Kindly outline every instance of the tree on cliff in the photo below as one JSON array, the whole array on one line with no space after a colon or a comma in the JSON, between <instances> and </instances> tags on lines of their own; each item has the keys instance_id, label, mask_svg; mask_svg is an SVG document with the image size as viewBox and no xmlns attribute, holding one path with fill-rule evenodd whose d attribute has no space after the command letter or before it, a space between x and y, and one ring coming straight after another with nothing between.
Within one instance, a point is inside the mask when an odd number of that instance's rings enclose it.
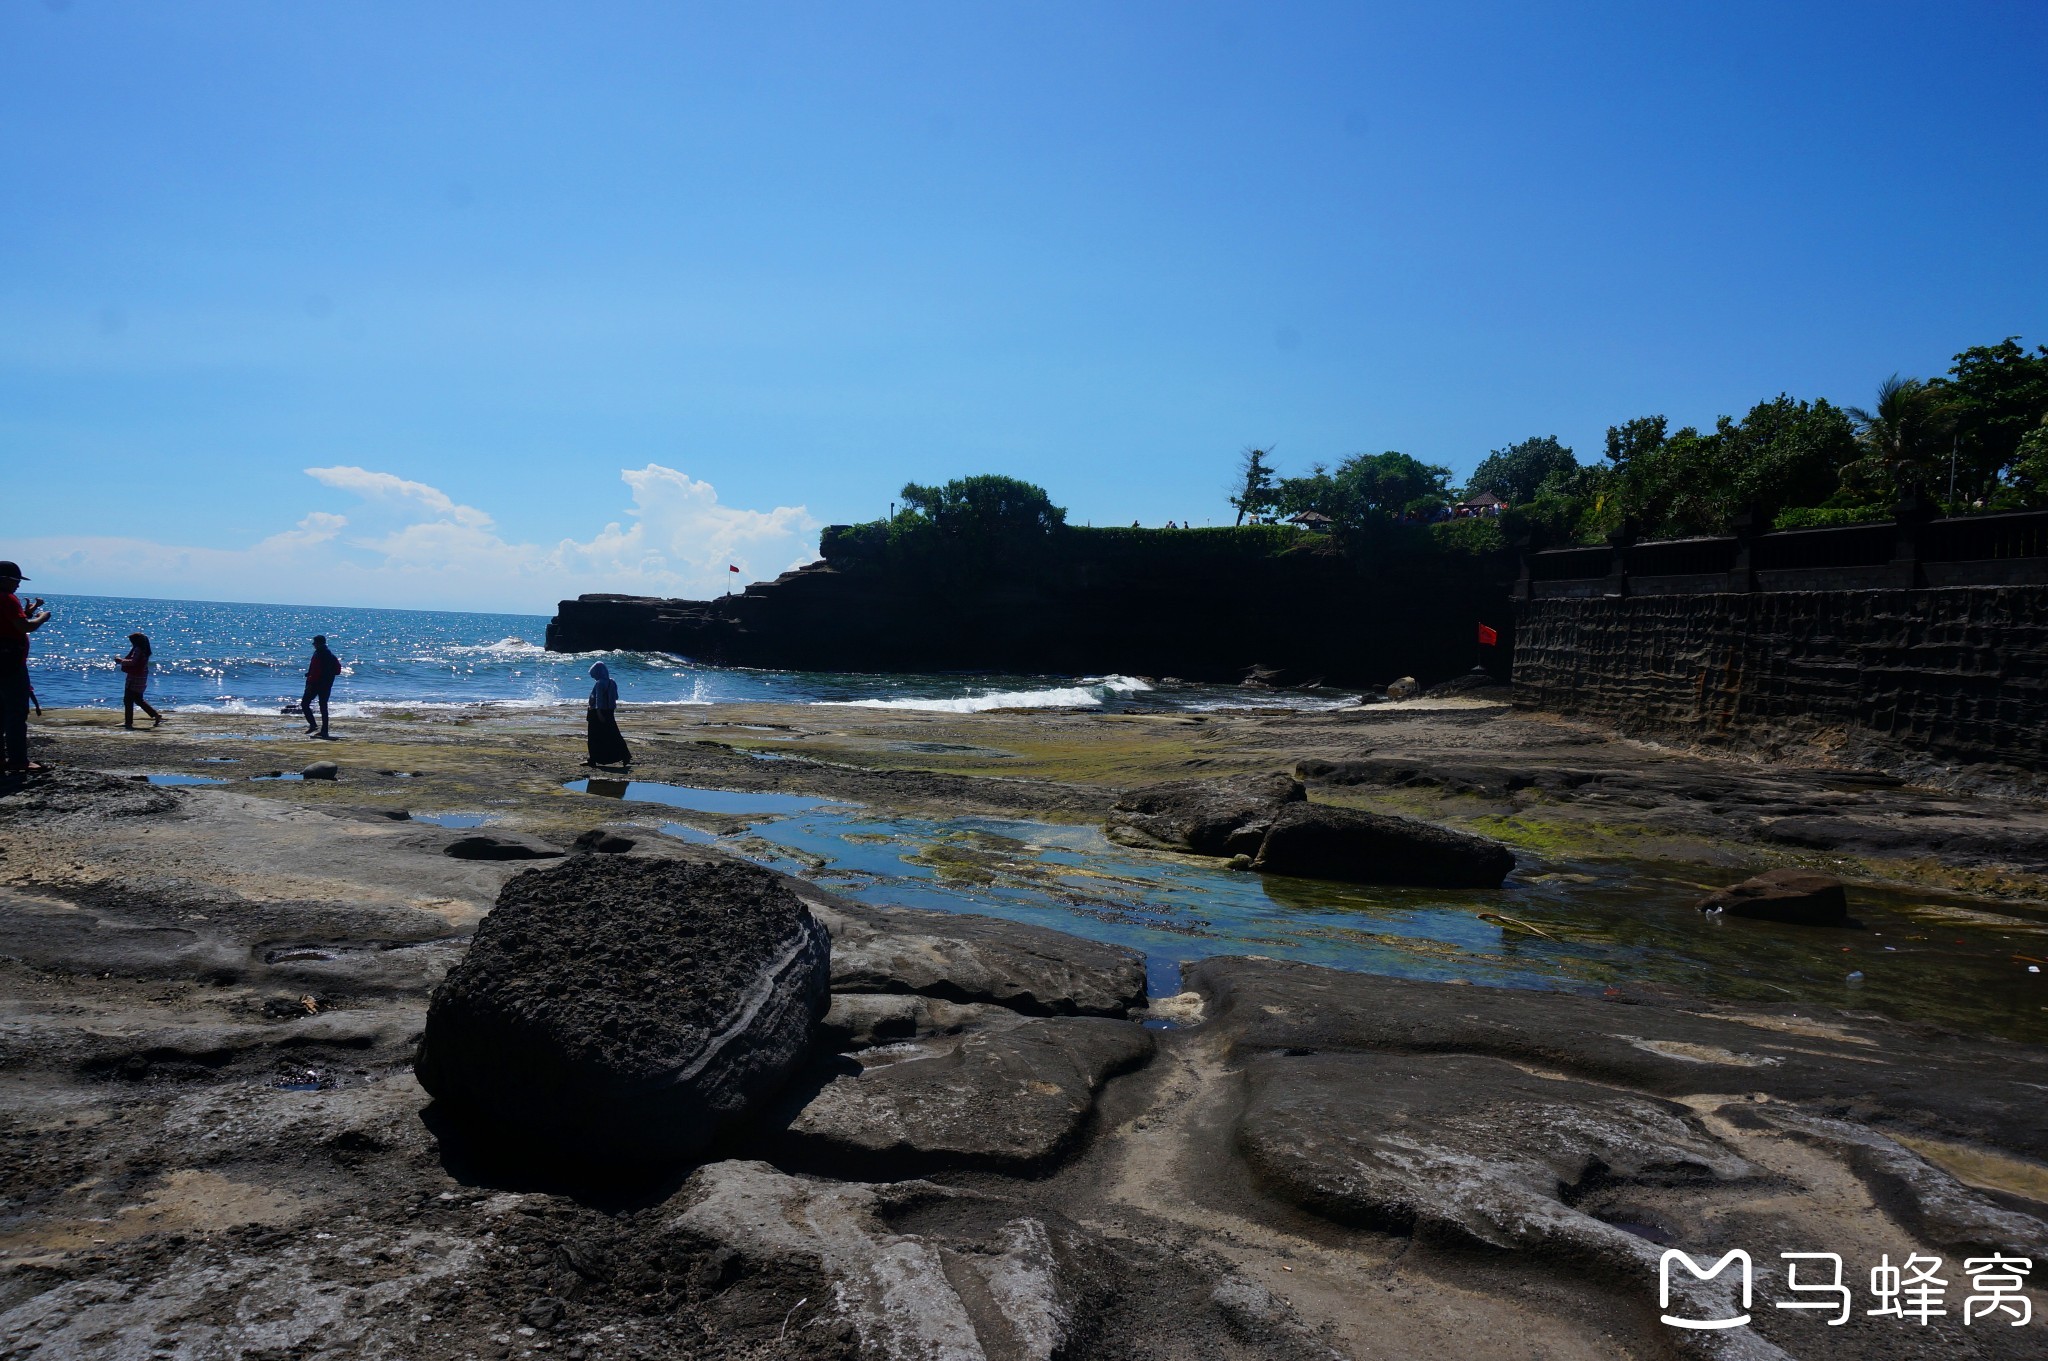
<instances>
[{"instance_id":1,"label":"tree on cliff","mask_svg":"<svg viewBox=\"0 0 2048 1361\"><path fill-rule=\"evenodd\" d=\"M1339 529L1357 531L1372 522L1410 514L1425 517L1447 504L1450 470L1444 466L1425 463L1397 450L1376 454L1356 454L1338 464L1333 472L1318 463L1306 476L1281 480L1276 491L1277 510L1290 515L1313 510L1329 517Z\"/></svg>"},{"instance_id":2,"label":"tree on cliff","mask_svg":"<svg viewBox=\"0 0 2048 1361\"><path fill-rule=\"evenodd\" d=\"M1553 436L1536 436L1491 452L1475 469L1468 490L1472 492L1491 491L1503 497L1513 506L1533 501L1543 483L1555 474L1568 474L1578 466L1573 450L1563 445Z\"/></svg>"},{"instance_id":3,"label":"tree on cliff","mask_svg":"<svg viewBox=\"0 0 2048 1361\"><path fill-rule=\"evenodd\" d=\"M1267 461L1268 451L1256 448L1243 450L1235 491L1227 500L1237 511L1235 524L1242 525L1248 513L1256 520L1271 513L1277 508L1276 487L1273 466Z\"/></svg>"},{"instance_id":4,"label":"tree on cliff","mask_svg":"<svg viewBox=\"0 0 2048 1361\"><path fill-rule=\"evenodd\" d=\"M981 475L957 479L940 486L907 483L900 494L905 507L890 525L890 540L899 550L929 566L976 572L1016 563L1043 549L1054 532L1065 524L1065 509L1052 504L1047 493L1036 485L1002 475Z\"/></svg>"}]
</instances>

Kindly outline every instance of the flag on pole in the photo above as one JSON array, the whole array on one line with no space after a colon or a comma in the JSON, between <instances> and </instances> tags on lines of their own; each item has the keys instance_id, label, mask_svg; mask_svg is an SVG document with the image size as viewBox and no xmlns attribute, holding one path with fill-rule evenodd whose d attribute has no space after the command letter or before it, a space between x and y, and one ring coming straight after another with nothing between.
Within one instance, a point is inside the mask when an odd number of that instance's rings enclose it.
<instances>
[{"instance_id":1,"label":"flag on pole","mask_svg":"<svg viewBox=\"0 0 2048 1361\"><path fill-rule=\"evenodd\" d=\"M1478 643L1483 646L1496 646L1498 642L1498 636L1496 630L1480 622L1477 629Z\"/></svg>"},{"instance_id":2,"label":"flag on pole","mask_svg":"<svg viewBox=\"0 0 2048 1361\"><path fill-rule=\"evenodd\" d=\"M728 572L737 573L741 570L735 565L729 565Z\"/></svg>"}]
</instances>

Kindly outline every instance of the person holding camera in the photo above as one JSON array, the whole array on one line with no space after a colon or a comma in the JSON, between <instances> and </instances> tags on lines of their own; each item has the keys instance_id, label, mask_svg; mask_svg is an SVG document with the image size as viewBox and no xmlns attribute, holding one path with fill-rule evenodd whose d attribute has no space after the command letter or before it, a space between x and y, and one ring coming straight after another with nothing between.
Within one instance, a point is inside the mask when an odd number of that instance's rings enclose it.
<instances>
[{"instance_id":1,"label":"person holding camera","mask_svg":"<svg viewBox=\"0 0 2048 1361\"><path fill-rule=\"evenodd\" d=\"M25 579L19 566L11 561L0 561L0 771L9 774L39 773L46 768L28 758L27 717L33 691L28 676L29 635L49 620L50 614L41 598L35 598L25 608L16 591Z\"/></svg>"}]
</instances>

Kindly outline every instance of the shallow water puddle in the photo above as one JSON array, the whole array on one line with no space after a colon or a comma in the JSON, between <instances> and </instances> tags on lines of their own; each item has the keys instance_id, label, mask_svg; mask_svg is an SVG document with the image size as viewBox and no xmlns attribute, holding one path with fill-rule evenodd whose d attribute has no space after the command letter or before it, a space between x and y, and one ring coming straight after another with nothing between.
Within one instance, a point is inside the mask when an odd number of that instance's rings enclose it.
<instances>
[{"instance_id":1,"label":"shallow water puddle","mask_svg":"<svg viewBox=\"0 0 2048 1361\"><path fill-rule=\"evenodd\" d=\"M693 787L648 781L593 778L567 782L565 789L631 802L655 803L690 811L736 815L762 815L796 813L834 806L834 800L764 791L750 792Z\"/></svg>"},{"instance_id":2,"label":"shallow water puddle","mask_svg":"<svg viewBox=\"0 0 2048 1361\"><path fill-rule=\"evenodd\" d=\"M152 786L217 786L227 784L226 780L214 777L172 772L168 773L153 773L144 777Z\"/></svg>"},{"instance_id":3,"label":"shallow water puddle","mask_svg":"<svg viewBox=\"0 0 2048 1361\"><path fill-rule=\"evenodd\" d=\"M486 825L494 820L490 815L479 813L453 812L439 813L421 813L415 812L410 815L410 821L427 823L451 829L468 829Z\"/></svg>"},{"instance_id":4,"label":"shallow water puddle","mask_svg":"<svg viewBox=\"0 0 2048 1361\"><path fill-rule=\"evenodd\" d=\"M984 913L1129 946L1145 953L1152 996L1180 993L1180 964L1219 954L1257 954L1382 975L1588 992L1664 986L1702 997L1860 1009L2016 1038L2048 1039L2048 973L2030 974L2016 956L2034 957L2044 916L2022 907L1880 889L1850 889L1858 929L1804 928L1700 915L1701 867L1643 862L1527 863L1498 891L1373 887L1234 872L1213 861L1143 854L1108 841L1097 828L992 819L933 820L885 817L825 799L599 780L570 785L603 796L762 819L739 833L720 835L674 821L660 826L669 836L722 849L868 903Z\"/></svg>"}]
</instances>

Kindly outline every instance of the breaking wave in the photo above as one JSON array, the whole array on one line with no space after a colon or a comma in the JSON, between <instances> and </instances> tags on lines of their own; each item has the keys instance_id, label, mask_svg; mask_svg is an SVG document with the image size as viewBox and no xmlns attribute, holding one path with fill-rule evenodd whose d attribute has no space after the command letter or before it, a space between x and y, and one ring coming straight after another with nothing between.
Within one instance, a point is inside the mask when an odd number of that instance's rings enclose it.
<instances>
[{"instance_id":1,"label":"breaking wave","mask_svg":"<svg viewBox=\"0 0 2048 1361\"><path fill-rule=\"evenodd\" d=\"M1112 697L1153 690L1149 683L1133 677L1113 676L1082 681L1078 685L1029 690L995 690L949 697L911 697L813 701L817 703L853 707L970 713L1001 709L1096 708Z\"/></svg>"}]
</instances>

